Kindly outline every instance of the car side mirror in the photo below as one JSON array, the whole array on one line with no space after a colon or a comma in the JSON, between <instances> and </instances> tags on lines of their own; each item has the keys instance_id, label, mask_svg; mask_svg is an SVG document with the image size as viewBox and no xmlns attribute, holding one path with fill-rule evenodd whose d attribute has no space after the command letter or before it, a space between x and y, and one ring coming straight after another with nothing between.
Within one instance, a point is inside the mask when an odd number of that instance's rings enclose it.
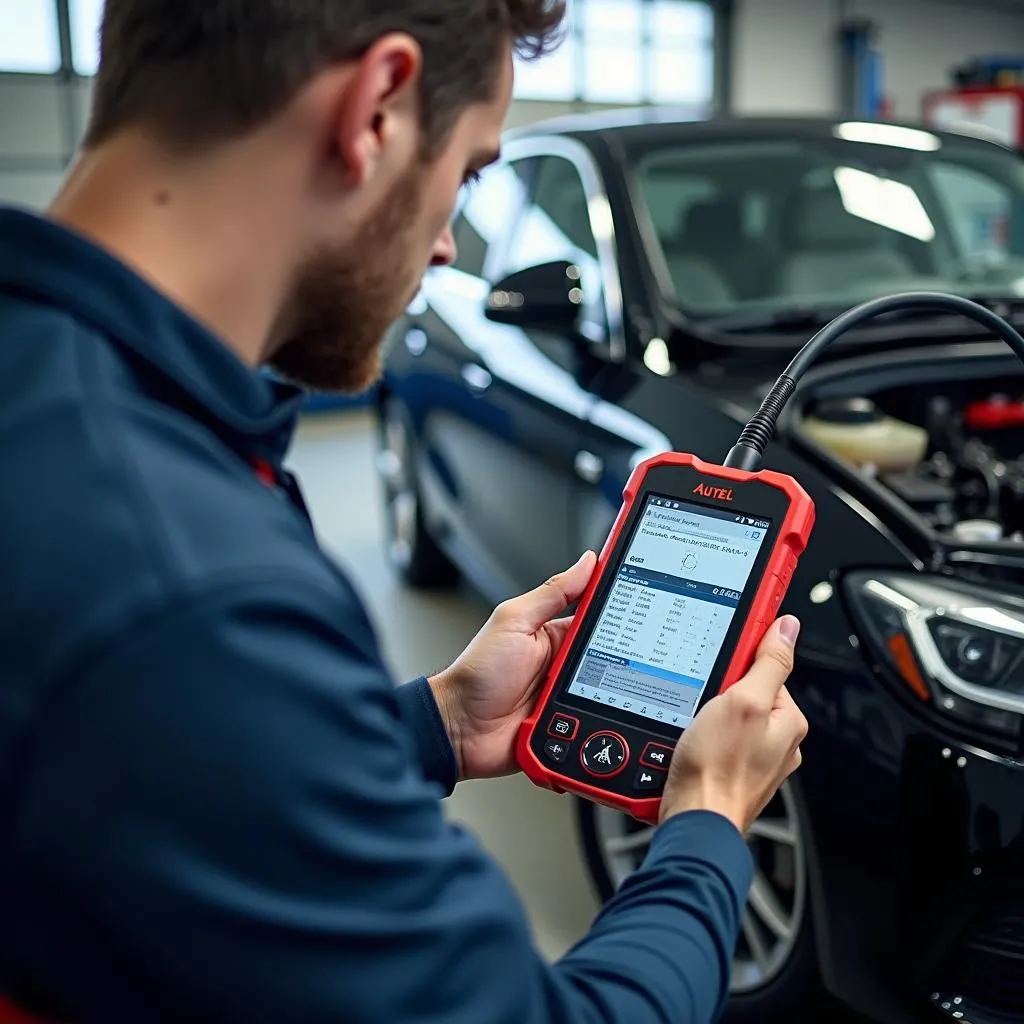
<instances>
[{"instance_id":1,"label":"car side mirror","mask_svg":"<svg viewBox=\"0 0 1024 1024\"><path fill-rule=\"evenodd\" d=\"M485 315L492 321L525 329L543 330L574 336L578 334L583 297L580 268L575 264L564 260L545 263L512 273L495 284L487 297Z\"/></svg>"}]
</instances>

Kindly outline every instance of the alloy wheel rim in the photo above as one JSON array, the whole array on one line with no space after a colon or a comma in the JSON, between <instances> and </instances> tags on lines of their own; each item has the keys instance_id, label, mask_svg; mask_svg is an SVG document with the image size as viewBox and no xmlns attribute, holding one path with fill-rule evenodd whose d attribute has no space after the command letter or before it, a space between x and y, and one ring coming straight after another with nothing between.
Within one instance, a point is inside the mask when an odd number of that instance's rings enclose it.
<instances>
[{"instance_id":1,"label":"alloy wheel rim","mask_svg":"<svg viewBox=\"0 0 1024 1024\"><path fill-rule=\"evenodd\" d=\"M807 883L805 851L797 805L791 788L787 783L749 830L748 843L755 863L755 872L731 969L730 992L734 995L751 993L770 984L788 963L799 935L807 898ZM609 808L595 804L595 821L599 851L607 874L616 889L643 861L655 830Z\"/></svg>"},{"instance_id":2,"label":"alloy wheel rim","mask_svg":"<svg viewBox=\"0 0 1024 1024\"><path fill-rule=\"evenodd\" d=\"M384 483L389 554L393 563L403 569L410 563L415 542L418 505L416 493L411 481L408 436L402 424L394 416L386 416L382 433L382 450L378 458L378 470Z\"/></svg>"}]
</instances>

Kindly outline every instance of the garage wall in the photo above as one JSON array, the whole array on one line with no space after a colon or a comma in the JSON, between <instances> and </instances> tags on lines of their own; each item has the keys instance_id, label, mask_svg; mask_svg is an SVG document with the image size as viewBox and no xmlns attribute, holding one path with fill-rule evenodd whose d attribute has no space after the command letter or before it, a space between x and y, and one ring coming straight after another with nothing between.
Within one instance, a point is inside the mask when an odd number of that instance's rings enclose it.
<instances>
[{"instance_id":1,"label":"garage wall","mask_svg":"<svg viewBox=\"0 0 1024 1024\"><path fill-rule=\"evenodd\" d=\"M950 69L970 58L987 54L1024 52L1024 4L1018 10L985 4L982 0L832 0L735 0L732 81L733 108L740 114L781 113L831 115L839 108L837 27L844 17L869 17L879 23L884 56L886 92L893 98L895 116L912 120L921 117L921 98L927 90L948 85Z\"/></svg>"},{"instance_id":2,"label":"garage wall","mask_svg":"<svg viewBox=\"0 0 1024 1024\"><path fill-rule=\"evenodd\" d=\"M508 128L518 127L549 118L567 116L585 112L617 109L612 105L604 105L581 102L565 102L518 100L512 103L506 122Z\"/></svg>"},{"instance_id":3,"label":"garage wall","mask_svg":"<svg viewBox=\"0 0 1024 1024\"><path fill-rule=\"evenodd\" d=\"M931 0L857 0L849 5L856 14L872 18L884 26L881 37L885 55L885 82L899 116L914 118L921 116L921 100L923 91L949 86L949 70L971 57L990 54L1018 54L1024 52L1024 8L1018 14L964 3L959 5Z\"/></svg>"},{"instance_id":4,"label":"garage wall","mask_svg":"<svg viewBox=\"0 0 1024 1024\"><path fill-rule=\"evenodd\" d=\"M64 123L67 115L63 91L56 80L27 75L5 77L0 86L0 196L11 201L33 205L45 200L55 186L66 158L62 141L65 135Z\"/></svg>"},{"instance_id":5,"label":"garage wall","mask_svg":"<svg viewBox=\"0 0 1024 1024\"><path fill-rule=\"evenodd\" d=\"M64 169L85 126L88 111L89 93L87 82L65 84L51 76L3 74L0 78L0 201L39 207L47 203L58 186Z\"/></svg>"},{"instance_id":6,"label":"garage wall","mask_svg":"<svg viewBox=\"0 0 1024 1024\"><path fill-rule=\"evenodd\" d=\"M16 203L38 208L49 202L60 182L62 170L70 159L87 123L89 102L89 82L79 80L70 84L62 84L55 78L32 75L0 74L0 203ZM615 107L597 104L519 100L513 103L507 122L507 127L518 127L541 119ZM693 117L702 113L694 110Z\"/></svg>"},{"instance_id":7,"label":"garage wall","mask_svg":"<svg viewBox=\"0 0 1024 1024\"><path fill-rule=\"evenodd\" d=\"M63 172L87 124L90 90L88 81L62 83L54 76L0 74L0 203L12 203L38 208L48 203L58 186ZM509 112L508 127L515 127L549 117L609 108L586 103L517 101Z\"/></svg>"}]
</instances>

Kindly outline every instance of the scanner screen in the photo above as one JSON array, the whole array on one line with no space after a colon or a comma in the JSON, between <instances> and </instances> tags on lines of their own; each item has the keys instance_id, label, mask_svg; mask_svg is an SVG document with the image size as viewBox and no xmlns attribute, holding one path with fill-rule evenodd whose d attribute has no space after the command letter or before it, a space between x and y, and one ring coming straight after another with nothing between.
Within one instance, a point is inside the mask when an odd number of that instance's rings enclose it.
<instances>
[{"instance_id":1,"label":"scanner screen","mask_svg":"<svg viewBox=\"0 0 1024 1024\"><path fill-rule=\"evenodd\" d=\"M691 723L748 582L750 574L771 525L771 520L706 507L661 495L650 495L578 668L570 681L568 692L594 702L683 728Z\"/></svg>"}]
</instances>

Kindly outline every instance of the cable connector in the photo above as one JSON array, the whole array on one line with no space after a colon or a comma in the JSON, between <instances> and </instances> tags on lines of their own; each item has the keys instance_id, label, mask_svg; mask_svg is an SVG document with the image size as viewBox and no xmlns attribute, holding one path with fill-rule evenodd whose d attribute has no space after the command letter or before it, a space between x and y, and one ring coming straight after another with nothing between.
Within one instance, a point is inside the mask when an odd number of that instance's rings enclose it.
<instances>
[{"instance_id":1,"label":"cable connector","mask_svg":"<svg viewBox=\"0 0 1024 1024\"><path fill-rule=\"evenodd\" d=\"M760 468L761 457L773 435L778 418L796 387L796 382L785 373L774 384L763 401L760 408L745 426L736 444L731 450L724 463L725 467L754 472Z\"/></svg>"}]
</instances>

